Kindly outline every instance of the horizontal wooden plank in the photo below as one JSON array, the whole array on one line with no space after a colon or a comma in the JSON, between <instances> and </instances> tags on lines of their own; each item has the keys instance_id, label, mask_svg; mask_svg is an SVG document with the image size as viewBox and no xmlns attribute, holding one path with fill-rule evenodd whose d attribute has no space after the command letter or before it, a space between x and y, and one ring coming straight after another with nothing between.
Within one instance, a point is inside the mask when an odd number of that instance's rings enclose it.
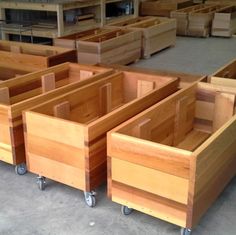
<instances>
[{"instance_id":1,"label":"horizontal wooden plank","mask_svg":"<svg viewBox=\"0 0 236 235\"><path fill-rule=\"evenodd\" d=\"M125 205L129 207L150 215L158 218L178 225L186 228L186 205L180 204L155 195L123 184L117 183L119 182L112 181L111 186L112 200L120 204Z\"/></svg>"},{"instance_id":2,"label":"horizontal wooden plank","mask_svg":"<svg viewBox=\"0 0 236 235\"><path fill-rule=\"evenodd\" d=\"M112 179L118 182L152 193L183 204L187 204L188 188L188 180L165 173L149 168L134 164L129 162L114 158L112 158ZM132 174L129 173L132 172Z\"/></svg>"}]
</instances>

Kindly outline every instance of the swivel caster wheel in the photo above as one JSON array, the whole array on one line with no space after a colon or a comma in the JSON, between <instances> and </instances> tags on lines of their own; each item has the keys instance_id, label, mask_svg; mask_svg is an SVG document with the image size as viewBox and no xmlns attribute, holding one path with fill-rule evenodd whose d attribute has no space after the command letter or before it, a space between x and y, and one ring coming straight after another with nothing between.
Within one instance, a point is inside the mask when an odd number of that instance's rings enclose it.
<instances>
[{"instance_id":1,"label":"swivel caster wheel","mask_svg":"<svg viewBox=\"0 0 236 235\"><path fill-rule=\"evenodd\" d=\"M15 166L15 170L16 174L21 175L22 175L26 174L27 170L26 164L24 163L20 163L22 164L19 164Z\"/></svg>"},{"instance_id":2,"label":"swivel caster wheel","mask_svg":"<svg viewBox=\"0 0 236 235\"><path fill-rule=\"evenodd\" d=\"M38 176L40 177L37 177L37 182L38 186L41 191L45 190L46 186L46 178L42 176Z\"/></svg>"},{"instance_id":3,"label":"swivel caster wheel","mask_svg":"<svg viewBox=\"0 0 236 235\"><path fill-rule=\"evenodd\" d=\"M121 209L121 213L124 215L130 215L133 211L133 209L126 206L122 205Z\"/></svg>"},{"instance_id":4,"label":"swivel caster wheel","mask_svg":"<svg viewBox=\"0 0 236 235\"><path fill-rule=\"evenodd\" d=\"M89 192L84 192L85 203L90 207L95 207L96 205L96 193L93 191Z\"/></svg>"},{"instance_id":5,"label":"swivel caster wheel","mask_svg":"<svg viewBox=\"0 0 236 235\"><path fill-rule=\"evenodd\" d=\"M185 228L181 228L181 235L191 235L191 231L192 233L191 229Z\"/></svg>"}]
</instances>

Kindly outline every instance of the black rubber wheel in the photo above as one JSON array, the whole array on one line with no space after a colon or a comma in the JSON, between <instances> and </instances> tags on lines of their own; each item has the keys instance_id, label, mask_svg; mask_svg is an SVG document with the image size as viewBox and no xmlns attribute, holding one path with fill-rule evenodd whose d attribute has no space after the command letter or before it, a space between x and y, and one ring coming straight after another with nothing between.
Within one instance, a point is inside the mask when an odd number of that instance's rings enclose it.
<instances>
[{"instance_id":1,"label":"black rubber wheel","mask_svg":"<svg viewBox=\"0 0 236 235\"><path fill-rule=\"evenodd\" d=\"M96 198L94 194L93 196L93 194L89 192L85 192L84 194L85 202L89 207L95 207L96 205Z\"/></svg>"},{"instance_id":2,"label":"black rubber wheel","mask_svg":"<svg viewBox=\"0 0 236 235\"><path fill-rule=\"evenodd\" d=\"M133 209L123 205L121 207L121 213L124 215L130 215L133 211Z\"/></svg>"},{"instance_id":3,"label":"black rubber wheel","mask_svg":"<svg viewBox=\"0 0 236 235\"><path fill-rule=\"evenodd\" d=\"M46 184L45 177L41 177L37 179L39 180L37 181L39 189L42 191L45 190L46 186Z\"/></svg>"},{"instance_id":4,"label":"black rubber wheel","mask_svg":"<svg viewBox=\"0 0 236 235\"><path fill-rule=\"evenodd\" d=\"M185 228L181 228L181 235L191 235L191 231L192 233L191 229Z\"/></svg>"},{"instance_id":5,"label":"black rubber wheel","mask_svg":"<svg viewBox=\"0 0 236 235\"><path fill-rule=\"evenodd\" d=\"M21 163L21 164L15 166L15 170L16 174L21 175L22 175L26 174L27 170L26 164L25 163Z\"/></svg>"}]
</instances>

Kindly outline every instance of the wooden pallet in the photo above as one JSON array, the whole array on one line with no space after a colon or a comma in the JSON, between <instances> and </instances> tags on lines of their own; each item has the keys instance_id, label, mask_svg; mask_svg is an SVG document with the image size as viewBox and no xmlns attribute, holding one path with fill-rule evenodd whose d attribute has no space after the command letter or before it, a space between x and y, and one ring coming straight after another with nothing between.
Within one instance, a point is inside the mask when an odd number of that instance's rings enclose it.
<instances>
[{"instance_id":1,"label":"wooden pallet","mask_svg":"<svg viewBox=\"0 0 236 235\"><path fill-rule=\"evenodd\" d=\"M106 33L102 34L95 35L88 38L84 38L77 40L78 60L79 63L83 63L94 64L98 63L111 64L121 64L123 65L138 61L141 56L141 43L142 35L140 31L136 31L127 29L117 29Z\"/></svg>"},{"instance_id":2,"label":"wooden pallet","mask_svg":"<svg viewBox=\"0 0 236 235\"><path fill-rule=\"evenodd\" d=\"M0 156L0 160L12 164L17 165L25 162L25 153L23 133L22 112L26 109L30 108L64 93L88 84L106 76L112 73L112 70L98 67L66 63L64 64L58 65L48 69L11 79L0 83Z\"/></svg>"},{"instance_id":3,"label":"wooden pallet","mask_svg":"<svg viewBox=\"0 0 236 235\"><path fill-rule=\"evenodd\" d=\"M112 27L124 28L125 27L132 30L138 30L142 32L142 57L145 58L149 58L152 54L171 46L174 46L176 41L176 22L175 20L162 17L139 17L132 19L123 21L116 23L108 25Z\"/></svg>"},{"instance_id":4,"label":"wooden pallet","mask_svg":"<svg viewBox=\"0 0 236 235\"><path fill-rule=\"evenodd\" d=\"M127 72L118 72L109 77L98 81L90 85L58 97L38 107L26 112L24 116L27 158L27 164L30 171L40 175L88 192L93 190L106 180L106 132L138 113L176 91L178 86L178 78L172 77L153 75L147 75L143 73ZM39 147L43 144L44 148ZM50 128L50 132L46 131Z\"/></svg>"},{"instance_id":5,"label":"wooden pallet","mask_svg":"<svg viewBox=\"0 0 236 235\"><path fill-rule=\"evenodd\" d=\"M191 86L171 96L146 110L117 127L108 133L107 147L108 151L108 196L115 202L188 229L194 228L207 210L216 199L236 173L236 116L234 116L236 88L231 88L205 83L196 83Z\"/></svg>"},{"instance_id":6,"label":"wooden pallet","mask_svg":"<svg viewBox=\"0 0 236 235\"><path fill-rule=\"evenodd\" d=\"M236 33L236 6L228 6L228 7L215 13L212 25L212 29L211 32L212 36L227 37L232 37L232 35Z\"/></svg>"},{"instance_id":7,"label":"wooden pallet","mask_svg":"<svg viewBox=\"0 0 236 235\"><path fill-rule=\"evenodd\" d=\"M140 5L140 14L144 16L159 16L170 17L170 13L171 11L187 7L193 5L193 2L190 0L148 0L146 1L142 1Z\"/></svg>"},{"instance_id":8,"label":"wooden pallet","mask_svg":"<svg viewBox=\"0 0 236 235\"><path fill-rule=\"evenodd\" d=\"M8 80L12 78L13 78L35 71L35 69L31 67L27 66L20 65L20 66L16 64L12 64L4 63L0 62L0 82Z\"/></svg>"},{"instance_id":9,"label":"wooden pallet","mask_svg":"<svg viewBox=\"0 0 236 235\"><path fill-rule=\"evenodd\" d=\"M37 69L41 68L45 68L65 62L77 62L77 58L76 51L58 47L54 47L42 45L37 45L28 43L14 42L0 40L0 63L2 62L11 64L12 63L18 64L24 66L29 66L33 67Z\"/></svg>"}]
</instances>

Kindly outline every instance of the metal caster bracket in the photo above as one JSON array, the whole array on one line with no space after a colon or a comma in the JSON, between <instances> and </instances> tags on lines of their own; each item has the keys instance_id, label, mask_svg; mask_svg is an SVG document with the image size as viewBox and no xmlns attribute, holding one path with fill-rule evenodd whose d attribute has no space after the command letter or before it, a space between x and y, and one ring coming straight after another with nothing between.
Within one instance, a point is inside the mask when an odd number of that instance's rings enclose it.
<instances>
[{"instance_id":1,"label":"metal caster bracket","mask_svg":"<svg viewBox=\"0 0 236 235\"><path fill-rule=\"evenodd\" d=\"M15 170L16 174L21 175L22 175L26 174L27 170L26 164L24 163L20 163L22 164L19 164L15 166Z\"/></svg>"},{"instance_id":2,"label":"metal caster bracket","mask_svg":"<svg viewBox=\"0 0 236 235\"><path fill-rule=\"evenodd\" d=\"M133 209L123 205L121 207L121 213L124 215L130 215L133 211Z\"/></svg>"},{"instance_id":3,"label":"metal caster bracket","mask_svg":"<svg viewBox=\"0 0 236 235\"><path fill-rule=\"evenodd\" d=\"M96 197L96 192L94 191L90 191L92 192L84 192L85 203L90 207L95 207L96 205L96 199L95 195Z\"/></svg>"},{"instance_id":4,"label":"metal caster bracket","mask_svg":"<svg viewBox=\"0 0 236 235\"><path fill-rule=\"evenodd\" d=\"M45 190L46 186L46 178L43 176L38 176L37 178L37 182L38 186L41 191Z\"/></svg>"}]
</instances>

